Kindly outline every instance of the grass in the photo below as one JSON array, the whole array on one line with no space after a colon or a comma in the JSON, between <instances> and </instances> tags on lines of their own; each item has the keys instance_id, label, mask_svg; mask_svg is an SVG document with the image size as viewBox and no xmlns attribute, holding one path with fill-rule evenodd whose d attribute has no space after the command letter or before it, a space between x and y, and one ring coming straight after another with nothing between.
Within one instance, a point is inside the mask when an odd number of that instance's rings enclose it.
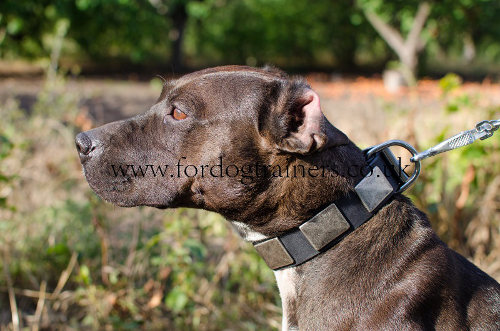
<instances>
[{"instance_id":1,"label":"grass","mask_svg":"<svg viewBox=\"0 0 500 331\"><path fill-rule=\"evenodd\" d=\"M73 142L75 133L91 127L91 120L79 103L79 95L59 78L43 88L31 114L20 108L13 98L0 105L0 249L2 255L0 267L0 330L17 330L25 328L36 330L137 330L259 330L279 328L281 316L280 300L273 275L250 245L238 239L219 215L202 211L185 209L160 211L149 208L123 209L104 203L92 193L83 177ZM500 280L500 161L499 157L500 133L493 139L425 162L422 177L409 194L417 205L427 212L435 229L443 239L495 277ZM440 126L438 135L430 134L435 128L406 125L419 116L409 105L401 106L396 103L377 102L376 106L396 128L409 127L408 138L429 146L454 133L458 123L470 122L470 117L499 118L500 107L477 96L461 90L461 83L450 77L450 82L444 81L440 98L428 112L433 114L428 123L450 123Z\"/></svg>"}]
</instances>

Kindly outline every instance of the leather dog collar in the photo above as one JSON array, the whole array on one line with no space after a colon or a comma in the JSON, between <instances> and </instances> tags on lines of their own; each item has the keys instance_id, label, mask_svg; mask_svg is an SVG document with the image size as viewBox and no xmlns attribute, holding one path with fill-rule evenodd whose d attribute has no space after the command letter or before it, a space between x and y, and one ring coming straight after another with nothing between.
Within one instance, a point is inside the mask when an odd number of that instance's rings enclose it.
<instances>
[{"instance_id":1,"label":"leather dog collar","mask_svg":"<svg viewBox=\"0 0 500 331\"><path fill-rule=\"evenodd\" d=\"M360 180L352 191L345 196L335 201L306 222L282 235L259 241L253 242L254 247L271 269L276 270L297 266L311 259L333 247L345 237L373 217L379 209L385 205L408 181L408 176L401 170L400 165L390 150L386 147L369 158L368 163L373 171Z\"/></svg>"}]
</instances>

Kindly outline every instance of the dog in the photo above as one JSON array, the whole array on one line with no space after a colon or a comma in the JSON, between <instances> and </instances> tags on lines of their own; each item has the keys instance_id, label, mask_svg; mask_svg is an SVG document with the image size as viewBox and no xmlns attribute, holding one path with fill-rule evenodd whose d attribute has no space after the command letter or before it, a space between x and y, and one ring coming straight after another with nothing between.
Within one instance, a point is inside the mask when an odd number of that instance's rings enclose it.
<instances>
[{"instance_id":1,"label":"dog","mask_svg":"<svg viewBox=\"0 0 500 331\"><path fill-rule=\"evenodd\" d=\"M276 69L239 66L224 66L198 71L165 83L157 103L147 112L132 118L108 124L76 135L76 145L86 178L90 186L101 198L119 206L130 207L142 205L160 208L191 207L217 212L230 221L243 239L253 242L260 252L275 272L283 306L283 330L500 330L500 285L466 259L446 246L433 231L426 216L401 194L394 193L373 210L369 220L354 228L337 207L321 220L340 219L347 228L324 231L313 228L310 243L324 241L325 233L336 232L336 240L321 244L314 256L299 263L283 248L288 234L313 220L335 201L346 200L364 179L363 173L342 170L368 166L365 154L323 116L318 95L302 78L290 77ZM141 172L165 164L165 176L116 174L119 165L143 165ZM305 170L290 177L288 171ZM294 254L303 254L300 246Z\"/></svg>"}]
</instances>

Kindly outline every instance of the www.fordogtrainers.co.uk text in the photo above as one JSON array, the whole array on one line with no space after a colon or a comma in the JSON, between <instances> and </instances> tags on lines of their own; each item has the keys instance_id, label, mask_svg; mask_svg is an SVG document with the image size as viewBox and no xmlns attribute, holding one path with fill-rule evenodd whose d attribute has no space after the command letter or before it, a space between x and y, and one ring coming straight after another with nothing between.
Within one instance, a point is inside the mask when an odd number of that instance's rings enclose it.
<instances>
[{"instance_id":1,"label":"www.fordogtrainers.co.uk text","mask_svg":"<svg viewBox=\"0 0 500 331\"><path fill-rule=\"evenodd\" d=\"M278 164L274 165L268 165L257 162L244 164L239 166L235 164L225 164L222 157L218 158L219 163L212 165L208 164L204 165L182 164L186 157L181 157L176 164L172 165L165 164L159 165L146 164L142 165L132 164L110 164L111 171L110 174L115 177L144 177L175 178L188 177L186 178L201 177L206 177L221 178L226 177L233 178L240 177L241 183L246 184L251 184L258 178L270 177L279 178L296 178L308 176L314 178L318 177L323 178L335 175L354 177L370 175L374 170L368 165L351 165L345 168L340 171L324 165L312 165L308 166L300 165L292 165L282 166ZM399 157L399 169L395 171L404 171L409 165L402 166L401 161ZM381 169L386 176L391 176L392 173L390 169Z\"/></svg>"}]
</instances>

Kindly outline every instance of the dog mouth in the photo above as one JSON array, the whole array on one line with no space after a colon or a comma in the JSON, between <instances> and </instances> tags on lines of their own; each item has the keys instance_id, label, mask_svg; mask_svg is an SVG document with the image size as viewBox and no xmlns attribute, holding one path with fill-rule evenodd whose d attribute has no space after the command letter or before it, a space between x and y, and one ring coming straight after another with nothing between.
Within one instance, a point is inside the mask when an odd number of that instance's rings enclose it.
<instances>
[{"instance_id":1,"label":"dog mouth","mask_svg":"<svg viewBox=\"0 0 500 331\"><path fill-rule=\"evenodd\" d=\"M125 176L127 177L116 178L112 178L108 183L102 190L106 192L124 192L130 189L133 183L133 179L129 176Z\"/></svg>"},{"instance_id":2,"label":"dog mouth","mask_svg":"<svg viewBox=\"0 0 500 331\"><path fill-rule=\"evenodd\" d=\"M131 175L119 176L109 175L106 171L96 172L94 168L83 166L83 171L86 179L91 189L103 200L117 206L122 207L148 206L163 209L171 207L171 203L174 197L165 192L167 190L155 190L158 185L158 177L155 182L149 181L143 178L135 178Z\"/></svg>"},{"instance_id":3,"label":"dog mouth","mask_svg":"<svg viewBox=\"0 0 500 331\"><path fill-rule=\"evenodd\" d=\"M122 176L113 176L105 171L99 173L95 173L83 165L83 173L91 189L100 197L104 200L117 205L126 207L135 205L128 199L128 193L131 192L134 185L134 180L130 175Z\"/></svg>"}]
</instances>

